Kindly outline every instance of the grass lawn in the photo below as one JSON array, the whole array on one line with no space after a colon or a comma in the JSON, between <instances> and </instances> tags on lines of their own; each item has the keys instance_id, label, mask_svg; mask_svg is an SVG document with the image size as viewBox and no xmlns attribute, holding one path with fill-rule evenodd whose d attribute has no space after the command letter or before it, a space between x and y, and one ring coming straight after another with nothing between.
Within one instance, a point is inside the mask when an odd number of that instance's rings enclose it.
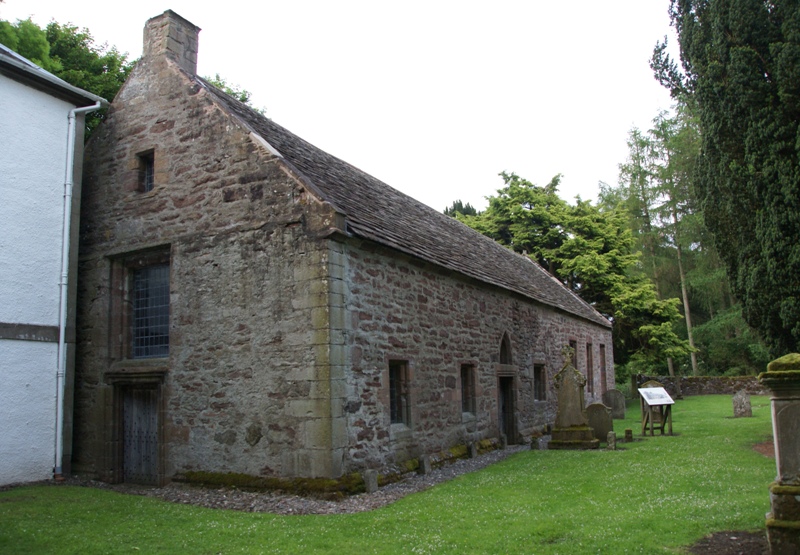
<instances>
[{"instance_id":1,"label":"grass lawn","mask_svg":"<svg viewBox=\"0 0 800 555\"><path fill-rule=\"evenodd\" d=\"M626 553L682 553L681 548L716 530L762 530L769 506L768 487L776 475L775 461L752 451L751 445L772 437L768 397L752 397L754 418L732 419L731 396L706 396L678 401L673 410L675 436L655 437L625 445L619 451L525 451L491 467L410 496L381 510L353 515L281 516L206 509L85 488L41 486L17 488L0 494L0 553L172 553L223 554L246 553L418 554L521 553L527 554ZM641 438L638 405L630 404L627 420L614 422L618 437L624 437L624 428L633 428L635 438Z\"/></svg>"}]
</instances>

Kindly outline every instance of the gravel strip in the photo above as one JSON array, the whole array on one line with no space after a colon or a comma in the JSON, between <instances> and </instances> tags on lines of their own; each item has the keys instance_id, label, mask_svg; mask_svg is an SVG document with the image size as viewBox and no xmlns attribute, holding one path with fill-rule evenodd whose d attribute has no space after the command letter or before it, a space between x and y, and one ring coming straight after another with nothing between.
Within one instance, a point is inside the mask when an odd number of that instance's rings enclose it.
<instances>
[{"instance_id":1,"label":"gravel strip","mask_svg":"<svg viewBox=\"0 0 800 555\"><path fill-rule=\"evenodd\" d=\"M383 487L374 493L367 493L351 496L339 501L333 501L269 492L251 492L228 488L208 488L179 483L172 483L162 488L124 484L109 484L76 476L70 477L61 483L76 486L92 487L128 494L158 498L166 501L218 509L225 509L249 512L263 512L283 515L324 514L349 514L372 510L385 506L412 493L419 492L464 474L484 468L530 447L515 444L503 450L497 450L481 455L474 459L462 459L424 475L411 473L401 480ZM56 484L52 480L42 484Z\"/></svg>"}]
</instances>

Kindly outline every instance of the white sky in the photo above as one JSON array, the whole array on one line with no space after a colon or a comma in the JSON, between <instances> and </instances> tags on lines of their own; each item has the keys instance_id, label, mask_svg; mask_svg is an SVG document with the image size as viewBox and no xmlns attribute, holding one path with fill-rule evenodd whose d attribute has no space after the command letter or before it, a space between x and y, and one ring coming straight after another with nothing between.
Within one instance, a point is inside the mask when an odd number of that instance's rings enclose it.
<instances>
[{"instance_id":1,"label":"white sky","mask_svg":"<svg viewBox=\"0 0 800 555\"><path fill-rule=\"evenodd\" d=\"M512 172L543 186L557 173L562 173L561 198L596 199L598 180L616 185L619 165L627 156L626 137L633 125L646 130L659 110L671 108L670 96L654 79L648 64L654 44L668 34L672 48L676 45L667 14L669 0L475 1L286 0L279 2L257 2L191 0L115 2L88 0L6 0L0 6L0 19L13 20L30 17L41 26L52 20L88 28L98 43L108 42L135 59L141 52L144 21L170 8L201 28L198 73L210 77L216 73L252 92L254 105L267 108L267 116L310 142L440 211L458 198L481 209L502 184L498 172Z\"/></svg>"}]
</instances>

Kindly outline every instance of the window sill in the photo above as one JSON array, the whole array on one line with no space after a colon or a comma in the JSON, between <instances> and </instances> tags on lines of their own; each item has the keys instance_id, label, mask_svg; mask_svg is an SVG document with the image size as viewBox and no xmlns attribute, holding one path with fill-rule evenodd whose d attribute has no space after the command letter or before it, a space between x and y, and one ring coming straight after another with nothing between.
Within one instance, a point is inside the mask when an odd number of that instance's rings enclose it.
<instances>
[{"instance_id":1,"label":"window sill","mask_svg":"<svg viewBox=\"0 0 800 555\"><path fill-rule=\"evenodd\" d=\"M412 430L404 423L392 423L389 430L390 440L393 441L407 440L412 438Z\"/></svg>"}]
</instances>

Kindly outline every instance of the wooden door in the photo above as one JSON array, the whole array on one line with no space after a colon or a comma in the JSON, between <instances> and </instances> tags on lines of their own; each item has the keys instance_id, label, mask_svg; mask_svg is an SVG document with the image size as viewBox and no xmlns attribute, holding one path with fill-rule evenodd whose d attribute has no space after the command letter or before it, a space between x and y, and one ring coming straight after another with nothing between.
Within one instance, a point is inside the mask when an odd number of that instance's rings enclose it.
<instances>
[{"instance_id":1,"label":"wooden door","mask_svg":"<svg viewBox=\"0 0 800 555\"><path fill-rule=\"evenodd\" d=\"M508 443L513 445L517 441L514 400L514 378L509 376L499 377L499 386L498 388L499 396L498 400L500 432L505 435Z\"/></svg>"},{"instance_id":2,"label":"wooden door","mask_svg":"<svg viewBox=\"0 0 800 555\"><path fill-rule=\"evenodd\" d=\"M150 388L133 387L123 390L123 481L132 483L158 485L158 390L154 387Z\"/></svg>"}]
</instances>

